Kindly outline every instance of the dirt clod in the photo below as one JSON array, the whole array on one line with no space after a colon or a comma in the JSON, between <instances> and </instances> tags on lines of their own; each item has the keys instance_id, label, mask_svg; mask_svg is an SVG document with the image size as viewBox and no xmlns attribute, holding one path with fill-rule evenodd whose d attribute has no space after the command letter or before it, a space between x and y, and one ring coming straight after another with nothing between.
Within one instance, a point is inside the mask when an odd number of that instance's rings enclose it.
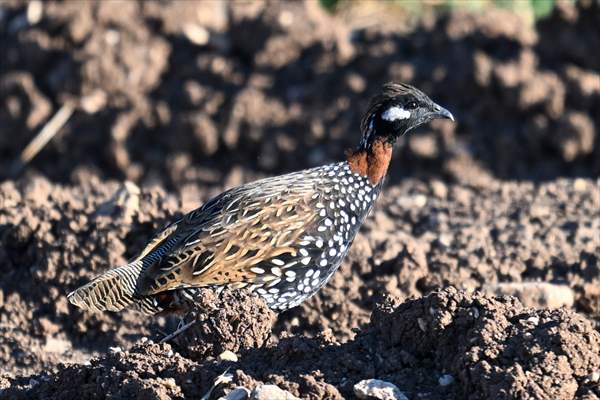
<instances>
[{"instance_id":1,"label":"dirt clod","mask_svg":"<svg viewBox=\"0 0 600 400\"><path fill-rule=\"evenodd\" d=\"M429 359L440 368L456 376L464 393L473 398L511 398L527 396L534 398L574 398L595 389L586 382L586 377L600 366L600 335L585 318L563 309L553 310L540 310L524 309L515 298L505 297L494 298L477 294L471 296L449 289L418 300L405 302L396 308L386 304L374 313L373 322L388 348L400 347L419 360Z\"/></svg>"},{"instance_id":2,"label":"dirt clod","mask_svg":"<svg viewBox=\"0 0 600 400\"><path fill-rule=\"evenodd\" d=\"M495 285L484 286L484 290L500 295L511 295L517 297L526 307L543 308L549 308L553 309L563 307L572 307L574 304L575 295L572 289L565 285L561 285L544 282L513 282L509 283L499 283Z\"/></svg>"},{"instance_id":3,"label":"dirt clod","mask_svg":"<svg viewBox=\"0 0 600 400\"><path fill-rule=\"evenodd\" d=\"M354 385L354 394L360 399L398 400L407 400L407 397L393 384L383 381L375 379L371 379L365 380L359 382Z\"/></svg>"},{"instance_id":4,"label":"dirt clod","mask_svg":"<svg viewBox=\"0 0 600 400\"><path fill-rule=\"evenodd\" d=\"M260 348L267 342L271 335L271 330L276 318L275 313L269 309L264 301L255 295L248 294L244 291L232 291L226 290L219 294L211 290L205 290L195 304L192 312L181 321L185 324L196 321L191 327L173 339L180 353L193 360L201 360L209 356L217 357L226 351L237 353L242 350L253 348Z\"/></svg>"}]
</instances>

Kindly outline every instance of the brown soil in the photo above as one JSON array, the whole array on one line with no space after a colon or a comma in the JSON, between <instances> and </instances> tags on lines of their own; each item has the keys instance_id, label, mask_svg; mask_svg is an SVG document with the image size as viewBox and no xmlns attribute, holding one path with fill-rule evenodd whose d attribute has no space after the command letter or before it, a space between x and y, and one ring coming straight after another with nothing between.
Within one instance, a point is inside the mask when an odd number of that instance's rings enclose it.
<instances>
[{"instance_id":1,"label":"brown soil","mask_svg":"<svg viewBox=\"0 0 600 400\"><path fill-rule=\"evenodd\" d=\"M388 189L375 213L355 243L347 261L326 287L303 305L281 315L272 330L273 318L263 303L238 293L206 294L198 313L199 323L173 341L178 359L168 356L170 347L141 345L119 357L127 386L113 382L100 393L126 396L128 390L163 390L160 378L175 377L174 391L189 396L208 388L223 369L213 358L225 350L244 353L236 374L237 384L256 385L255 381L272 382L304 396L315 398L326 392L348 394L354 382L367 378L389 379L408 393L425 393L431 398L460 397L467 392L480 399L502 391L514 393L554 390L561 399L594 388L584 382L598 369L598 333L592 320L600 315L600 281L597 232L600 228L597 205L600 181L564 180L540 185L501 183L491 179L485 186L409 180ZM70 188L55 186L40 178L15 184L8 182L1 185L2 286L1 355L8 376L34 374L34 382L48 382L48 386L31 388L24 397L60 391L71 382L91 383L116 361L114 354L92 364L101 369L84 373L91 366L77 365L65 369L58 362L81 362L112 347L128 348L145 335L160 340L162 331L173 331L178 321L174 318L141 319L135 313L109 314L85 314L67 305L65 294L108 265L121 263L138 249L155 228L178 208L174 198L158 190L142 190L137 201L130 201L136 191L94 181ZM474 296L448 291L423 300L405 302L390 317L377 311L369 326L371 310L388 293L396 296L397 302L446 286L495 291L501 282L520 282L533 280L550 281L572 292L574 301L567 305L592 319L568 310L527 310L514 299ZM194 367L181 367L201 375L204 383L189 391L170 362L193 363ZM139 368L126 372L130 362L153 365L168 362L166 375L138 376ZM539 368L546 368L567 384L545 389L544 382L529 385L532 374L546 376ZM468 309L475 303L483 317L474 327L462 321L461 307ZM25 390L30 378L7 382L11 396ZM456 347L468 345L454 339L479 334L476 349ZM441 387L436 380L447 372L458 381L450 388ZM388 363L402 366L399 370L373 363L381 357L390 357ZM502 355L489 366L478 352ZM359 339L375 327L379 330L377 339ZM525 363L521 364L505 354L511 348ZM545 306L526 297L522 300L540 308ZM433 332L431 338L415 330L424 328ZM530 318L541 320L536 326L522 322ZM111 196L111 191L131 193L127 196ZM378 346L383 341L391 347L378 350ZM489 387L490 375L498 386ZM541 356L555 347L553 355ZM565 360L578 365L567 368ZM123 218L132 213L129 225Z\"/></svg>"},{"instance_id":2,"label":"brown soil","mask_svg":"<svg viewBox=\"0 0 600 400\"><path fill-rule=\"evenodd\" d=\"M0 135L0 178L12 177L12 161L60 104L70 99L80 107L68 124L30 165L54 181L72 182L74 170L86 168L101 176L180 188L191 183L213 185L225 179L234 184L261 174L275 174L338 159L345 149L356 144L356 128L368 100L388 79L414 83L456 114L458 124L438 124L401 142L394 181L408 174L460 174L445 166L468 150L468 155L501 178L549 178L567 175L597 175L600 171L598 129L600 125L599 38L600 11L597 1L580 1L578 9L563 3L552 16L532 26L500 8L480 14L453 13L437 19L427 16L410 30L396 20L396 31L369 23L370 28L356 28L328 15L318 7L282 3L246 5L214 2L138 3L126 1L93 2L44 2L42 20L29 26L23 2L12 0L1 5L3 62L0 66L0 124L10 135Z\"/></svg>"},{"instance_id":3,"label":"brown soil","mask_svg":"<svg viewBox=\"0 0 600 400\"><path fill-rule=\"evenodd\" d=\"M410 399L484 399L488 398L593 399L600 398L600 82L600 7L597 2L561 3L551 16L531 26L503 9L480 14L457 12L439 17L426 15L414 24L359 26L302 3L255 4L207 2L43 2L41 19L36 22L34 6L11 0L0 4L0 45L4 56L0 68L0 281L0 398L201 398L228 367L234 380L215 389L213 399L239 385L252 389L261 383L273 383L304 399L353 398L353 384L372 377L394 383ZM456 115L458 124L436 124L402 139L396 152L384 194L340 270L314 298L276 318L262 302L242 292L215 294L207 290L195 316L199 322L167 344L156 344L181 321L174 317L141 318L135 312L86 314L68 304L65 294L97 274L134 256L158 227L226 188L263 176L338 160L355 141L360 113L371 95L388 79L415 83ZM17 155L66 100L78 106L68 123L29 165L18 173ZM238 363L218 358L225 349L238 354Z\"/></svg>"},{"instance_id":4,"label":"brown soil","mask_svg":"<svg viewBox=\"0 0 600 400\"><path fill-rule=\"evenodd\" d=\"M341 398L351 395L353 385L361 379L375 377L396 383L406 395L416 398L434 399L443 398L536 398L541 399L598 398L600 391L594 376L600 366L600 335L584 317L568 310L525 310L515 298L486 296L476 293L471 296L450 288L398 305L398 299L387 299L377 305L370 322L349 342L341 344L333 336L326 334L313 338L300 336L282 337L276 345L243 351L239 362L211 358L191 360L175 353L168 344L155 344L144 339L127 351L115 350L87 365L66 366L53 376L44 375L14 381L5 394L19 398L96 398L100 397L169 399L174 398L197 398L209 391L218 375L229 369L234 371L232 382L218 387L215 395L239 385L253 387L262 382L274 383L294 394L309 398ZM449 385L439 384L442 376L453 380ZM230 308L238 309L236 302L228 304Z\"/></svg>"}]
</instances>

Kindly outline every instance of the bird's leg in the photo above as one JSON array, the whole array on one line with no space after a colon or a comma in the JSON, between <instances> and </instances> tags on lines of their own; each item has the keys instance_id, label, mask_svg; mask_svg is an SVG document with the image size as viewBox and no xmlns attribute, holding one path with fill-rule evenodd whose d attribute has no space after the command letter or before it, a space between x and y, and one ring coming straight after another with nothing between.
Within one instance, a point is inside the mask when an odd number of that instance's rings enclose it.
<instances>
[{"instance_id":1,"label":"bird's leg","mask_svg":"<svg viewBox=\"0 0 600 400\"><path fill-rule=\"evenodd\" d=\"M179 317L179 320L178 325L176 329L177 330L181 329L186 323L185 317Z\"/></svg>"},{"instance_id":2,"label":"bird's leg","mask_svg":"<svg viewBox=\"0 0 600 400\"><path fill-rule=\"evenodd\" d=\"M226 286L218 286L214 288L215 293L216 293L218 298L221 299L223 291L224 291L225 287Z\"/></svg>"},{"instance_id":3,"label":"bird's leg","mask_svg":"<svg viewBox=\"0 0 600 400\"><path fill-rule=\"evenodd\" d=\"M160 342L161 343L167 342L168 341L176 337L188 329L194 324L196 323L196 319L192 319L190 322L184 323L185 319L183 318L182 318L179 323L178 327L175 331L168 335L163 338Z\"/></svg>"}]
</instances>

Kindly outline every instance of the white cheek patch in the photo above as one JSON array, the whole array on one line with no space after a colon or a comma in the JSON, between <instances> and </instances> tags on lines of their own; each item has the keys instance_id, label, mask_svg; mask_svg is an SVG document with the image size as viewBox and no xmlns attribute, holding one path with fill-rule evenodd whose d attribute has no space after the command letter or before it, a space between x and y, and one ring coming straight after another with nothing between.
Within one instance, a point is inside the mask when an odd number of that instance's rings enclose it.
<instances>
[{"instance_id":1,"label":"white cheek patch","mask_svg":"<svg viewBox=\"0 0 600 400\"><path fill-rule=\"evenodd\" d=\"M386 110L382 115L382 119L386 120L387 121L394 121L399 120L406 119L410 118L410 112L402 108L397 106L393 106Z\"/></svg>"}]
</instances>

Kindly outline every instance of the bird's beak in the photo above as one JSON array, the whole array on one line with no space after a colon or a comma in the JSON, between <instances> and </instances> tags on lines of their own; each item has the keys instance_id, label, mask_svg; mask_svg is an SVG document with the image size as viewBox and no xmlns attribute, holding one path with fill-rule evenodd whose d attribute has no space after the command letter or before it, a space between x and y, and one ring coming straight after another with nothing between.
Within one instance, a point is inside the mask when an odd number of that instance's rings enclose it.
<instances>
[{"instance_id":1,"label":"bird's beak","mask_svg":"<svg viewBox=\"0 0 600 400\"><path fill-rule=\"evenodd\" d=\"M451 112L450 112L446 109L436 104L435 103L431 115L432 118L441 119L448 119L452 121L455 121L454 117Z\"/></svg>"}]
</instances>

